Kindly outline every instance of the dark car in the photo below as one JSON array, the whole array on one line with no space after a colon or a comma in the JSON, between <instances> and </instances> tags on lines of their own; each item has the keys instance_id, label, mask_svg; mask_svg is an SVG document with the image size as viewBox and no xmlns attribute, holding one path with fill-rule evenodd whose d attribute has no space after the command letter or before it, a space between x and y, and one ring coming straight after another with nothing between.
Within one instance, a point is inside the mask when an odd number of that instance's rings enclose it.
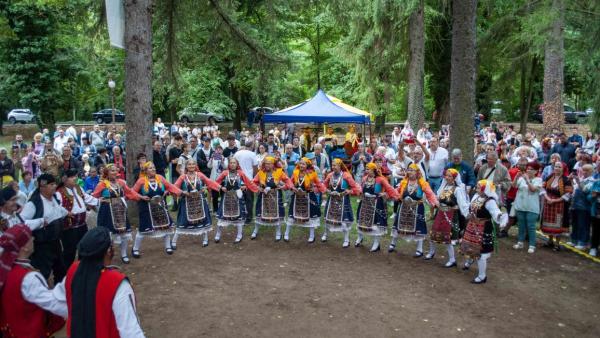
<instances>
[{"instance_id":1,"label":"dark car","mask_svg":"<svg viewBox=\"0 0 600 338\"><path fill-rule=\"evenodd\" d=\"M112 123L112 118L113 110L111 109L103 109L99 111L92 114L93 119L97 124L108 123ZM125 122L125 115L124 113L120 111L115 109L115 122Z\"/></svg>"},{"instance_id":2,"label":"dark car","mask_svg":"<svg viewBox=\"0 0 600 338\"><path fill-rule=\"evenodd\" d=\"M564 110L563 114L564 114L565 123L572 124L574 124L578 122L578 115L574 108L566 104L564 104ZM531 115L531 119L536 122L543 123L543 105L538 105L538 106L535 112Z\"/></svg>"}]
</instances>

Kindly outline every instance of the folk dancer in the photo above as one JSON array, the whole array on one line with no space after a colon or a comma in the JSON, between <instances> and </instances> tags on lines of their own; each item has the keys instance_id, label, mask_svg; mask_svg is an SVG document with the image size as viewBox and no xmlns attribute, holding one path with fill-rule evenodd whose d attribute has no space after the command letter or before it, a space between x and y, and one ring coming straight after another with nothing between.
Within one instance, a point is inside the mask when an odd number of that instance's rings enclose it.
<instances>
[{"instance_id":1,"label":"folk dancer","mask_svg":"<svg viewBox=\"0 0 600 338\"><path fill-rule=\"evenodd\" d=\"M205 247L208 245L208 234L212 229L212 219L207 198L207 188L217 192L220 186L200 172L195 159L190 158L187 162L184 170L175 183L175 186L183 191L178 203L179 207L177 218L177 227L171 243L173 249L176 249L179 235L204 236L202 246Z\"/></svg>"},{"instance_id":2,"label":"folk dancer","mask_svg":"<svg viewBox=\"0 0 600 338\"><path fill-rule=\"evenodd\" d=\"M357 226L358 238L355 245L360 246L363 240L363 236L373 237L374 241L370 252L375 252L380 251L380 238L387 233L387 200L395 200L399 198L399 194L389 183L378 168L377 164L371 162L366 165L366 174L362 179L362 196L359 203L357 211Z\"/></svg>"},{"instance_id":3,"label":"folk dancer","mask_svg":"<svg viewBox=\"0 0 600 338\"><path fill-rule=\"evenodd\" d=\"M75 338L94 337L116 337L143 338L144 334L140 326L136 311L135 295L128 279L123 273L119 272L117 267L110 265L114 256L110 231L104 227L97 227L89 230L79 243L78 252L79 261L75 262L69 269L65 281L57 287L56 294L66 301L68 309L68 318L66 328L67 337Z\"/></svg>"},{"instance_id":4,"label":"folk dancer","mask_svg":"<svg viewBox=\"0 0 600 338\"><path fill-rule=\"evenodd\" d=\"M321 214L320 205L317 194L325 192L325 187L319 179L317 174L314 169L312 163L308 158L304 157L296 163L296 167L293 172L291 179L293 186L291 189L292 193L290 200L286 229L284 236L284 241L289 242L290 236L290 231L292 226L305 227L309 227L309 236L308 243L314 243L315 237L315 229L320 226Z\"/></svg>"},{"instance_id":5,"label":"folk dancer","mask_svg":"<svg viewBox=\"0 0 600 338\"><path fill-rule=\"evenodd\" d=\"M60 237L64 222L64 218L69 213L59 203L55 194L57 186L54 176L49 174L43 174L38 177L38 188L33 192L21 213L21 217L25 220L43 219L44 226L33 231L34 241L34 251L31 257L31 264L42 273L42 274L48 280L52 271L54 276L54 283L57 284L65 277L66 270L63 259L63 252Z\"/></svg>"},{"instance_id":6,"label":"folk dancer","mask_svg":"<svg viewBox=\"0 0 600 338\"><path fill-rule=\"evenodd\" d=\"M466 189L457 170L450 168L445 170L444 177L437 192L437 196L440 206L437 210L430 234L430 251L424 259L429 260L433 258L435 254L435 243L446 244L448 255L448 260L444 267L448 268L456 266L455 253L453 243L458 240L461 231L466 224L465 218L469 213L469 202L466 195Z\"/></svg>"},{"instance_id":7,"label":"folk dancer","mask_svg":"<svg viewBox=\"0 0 600 338\"><path fill-rule=\"evenodd\" d=\"M138 202L139 220L139 225L132 250L132 256L135 258L141 258L140 250L143 237L162 238L164 242L165 252L170 256L174 251L171 245L171 236L174 232L173 222L166 206L165 198L168 193L178 196L183 192L179 188L168 182L163 176L156 174L156 168L152 162L147 162L142 166L142 171L139 178L132 189L143 197L147 197L147 199L143 199Z\"/></svg>"},{"instance_id":8,"label":"folk dancer","mask_svg":"<svg viewBox=\"0 0 600 338\"><path fill-rule=\"evenodd\" d=\"M7 338L34 337L46 337L52 335L64 326L67 315L67 306L47 285L45 277L36 270L30 263L29 257L34 249L32 231L26 224L16 224L5 231L0 237L0 336Z\"/></svg>"},{"instance_id":9,"label":"folk dancer","mask_svg":"<svg viewBox=\"0 0 600 338\"><path fill-rule=\"evenodd\" d=\"M143 199L150 200L148 196L142 196L128 187L125 181L117 178L119 170L110 163L103 169L102 177L91 196L100 199L100 205L97 220L97 226L107 228L112 234L114 238L114 243L120 246L120 253L121 259L124 264L129 264L130 260L127 254L128 241L132 239L131 232L131 226L127 214L127 205L125 199L136 201Z\"/></svg>"},{"instance_id":10,"label":"folk dancer","mask_svg":"<svg viewBox=\"0 0 600 338\"><path fill-rule=\"evenodd\" d=\"M228 164L228 169L221 173L216 182L220 187L222 193L217 215L217 232L215 236L215 242L219 242L221 237L222 229L233 225L237 227L237 235L234 243L241 242L243 235L243 228L246 222L248 208L253 206L247 206L244 196L244 191L248 190L254 193L258 191L258 187L253 183L251 179L247 177L239 166L237 159L231 158Z\"/></svg>"},{"instance_id":11,"label":"folk dancer","mask_svg":"<svg viewBox=\"0 0 600 338\"><path fill-rule=\"evenodd\" d=\"M18 212L19 208L17 192L10 185L0 190L0 235L9 228L17 224L26 224L32 229L36 229L42 226L44 222L43 218L28 220L24 220Z\"/></svg>"},{"instance_id":12,"label":"folk dancer","mask_svg":"<svg viewBox=\"0 0 600 338\"><path fill-rule=\"evenodd\" d=\"M429 185L422 176L418 165L414 164L409 165L406 172L406 176L400 183L398 190L400 197L400 204L394 222L394 226L392 230L392 239L387 252L395 252L398 236L410 241L414 239L417 243L416 251L413 257L418 258L423 256L423 241L427 234L427 226L425 216L425 210L424 201L426 200L432 208L437 208L439 205L437 198L430 188Z\"/></svg>"},{"instance_id":13,"label":"folk dancer","mask_svg":"<svg viewBox=\"0 0 600 338\"><path fill-rule=\"evenodd\" d=\"M560 250L560 236L565 233L569 233L569 201L573 188L571 182L564 174L564 169L561 161L556 161L553 166L553 172L546 180L543 187L543 209L541 219L541 231L549 237L546 246L558 251Z\"/></svg>"},{"instance_id":14,"label":"folk dancer","mask_svg":"<svg viewBox=\"0 0 600 338\"><path fill-rule=\"evenodd\" d=\"M479 270L478 276L470 282L476 284L486 283L487 279L486 271L487 267L487 260L494 249L495 233L494 225L492 220L502 228L505 227L508 221L508 215L500 211L494 184L486 180L482 180L477 183L476 193L471 200L470 209L467 226L461 244L460 250L467 258L464 264L463 270L468 270L476 258Z\"/></svg>"},{"instance_id":15,"label":"folk dancer","mask_svg":"<svg viewBox=\"0 0 600 338\"><path fill-rule=\"evenodd\" d=\"M86 219L88 206L95 208L99 202L96 198L82 191L81 187L77 184L78 174L78 170L73 168L66 171L57 190L57 196L58 200L61 204L69 213L65 219L63 230L61 234L61 241L63 248L63 257L66 268L74 262L78 243L88 230Z\"/></svg>"},{"instance_id":16,"label":"folk dancer","mask_svg":"<svg viewBox=\"0 0 600 338\"><path fill-rule=\"evenodd\" d=\"M357 196L361 194L361 188L354 180L351 173L348 170L340 158L336 158L332 164L332 172L328 174L323 183L326 188L328 198L325 205L324 216L325 229L321 239L322 242L326 242L328 237L328 232L344 232L343 248L349 247L349 232L354 221L354 217L350 199L350 195Z\"/></svg>"},{"instance_id":17,"label":"folk dancer","mask_svg":"<svg viewBox=\"0 0 600 338\"><path fill-rule=\"evenodd\" d=\"M283 190L287 190L291 188L292 184L290 180L274 157L269 156L264 159L258 172L252 182L258 186L258 194L256 205L256 213L255 228L250 239L255 239L258 234L259 226L275 226L276 230L275 241L281 240L281 224L285 219L285 210L283 204Z\"/></svg>"}]
</instances>

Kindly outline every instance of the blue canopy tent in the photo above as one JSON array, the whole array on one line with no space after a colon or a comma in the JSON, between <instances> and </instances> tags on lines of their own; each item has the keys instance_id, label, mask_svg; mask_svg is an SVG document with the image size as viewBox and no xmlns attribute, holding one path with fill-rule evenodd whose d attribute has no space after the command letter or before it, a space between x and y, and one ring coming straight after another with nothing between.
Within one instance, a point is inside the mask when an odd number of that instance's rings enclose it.
<instances>
[{"instance_id":1,"label":"blue canopy tent","mask_svg":"<svg viewBox=\"0 0 600 338\"><path fill-rule=\"evenodd\" d=\"M314 97L302 103L279 111L272 114L264 115L263 119L265 123L345 123L370 124L370 115L369 113L350 106L333 97L328 97L323 90L319 89Z\"/></svg>"}]
</instances>

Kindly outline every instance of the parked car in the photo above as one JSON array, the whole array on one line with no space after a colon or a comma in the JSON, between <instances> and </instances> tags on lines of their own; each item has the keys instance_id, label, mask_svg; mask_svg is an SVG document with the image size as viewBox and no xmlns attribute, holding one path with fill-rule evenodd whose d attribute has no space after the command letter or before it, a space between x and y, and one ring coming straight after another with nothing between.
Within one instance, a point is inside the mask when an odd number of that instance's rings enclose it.
<instances>
[{"instance_id":1,"label":"parked car","mask_svg":"<svg viewBox=\"0 0 600 338\"><path fill-rule=\"evenodd\" d=\"M12 124L15 124L19 122L24 124L27 123L35 123L36 118L37 118L35 114L29 109L13 109L8 113L7 118L8 122Z\"/></svg>"},{"instance_id":2,"label":"parked car","mask_svg":"<svg viewBox=\"0 0 600 338\"><path fill-rule=\"evenodd\" d=\"M574 124L578 122L578 115L574 108L566 104L564 104L564 109L563 113L564 115L565 123ZM535 112L531 115L532 120L536 121L540 123L543 123L543 105L538 105Z\"/></svg>"},{"instance_id":3,"label":"parked car","mask_svg":"<svg viewBox=\"0 0 600 338\"><path fill-rule=\"evenodd\" d=\"M594 110L594 109L590 107L591 108L587 108L585 111L588 116L591 115L593 115L595 111Z\"/></svg>"},{"instance_id":4,"label":"parked car","mask_svg":"<svg viewBox=\"0 0 600 338\"><path fill-rule=\"evenodd\" d=\"M490 114L493 115L499 115L503 113L503 111L502 107L503 101L502 101L494 100L496 101L492 101L492 105L490 110Z\"/></svg>"},{"instance_id":5,"label":"parked car","mask_svg":"<svg viewBox=\"0 0 600 338\"><path fill-rule=\"evenodd\" d=\"M97 124L108 123L112 123L112 116L113 110L111 109L103 109L99 111L92 114L93 119ZM115 122L125 122L125 114L119 110L115 110Z\"/></svg>"},{"instance_id":6,"label":"parked car","mask_svg":"<svg viewBox=\"0 0 600 338\"><path fill-rule=\"evenodd\" d=\"M204 122L208 121L212 119L216 122L224 122L225 120L224 116L222 115L207 111L207 110L200 108L187 107L177 113L180 122L188 123L189 122Z\"/></svg>"},{"instance_id":7,"label":"parked car","mask_svg":"<svg viewBox=\"0 0 600 338\"><path fill-rule=\"evenodd\" d=\"M255 112L255 116L254 121L255 123L259 123L260 122L261 116L267 115L276 112L276 109L269 107L255 107L250 110Z\"/></svg>"}]
</instances>

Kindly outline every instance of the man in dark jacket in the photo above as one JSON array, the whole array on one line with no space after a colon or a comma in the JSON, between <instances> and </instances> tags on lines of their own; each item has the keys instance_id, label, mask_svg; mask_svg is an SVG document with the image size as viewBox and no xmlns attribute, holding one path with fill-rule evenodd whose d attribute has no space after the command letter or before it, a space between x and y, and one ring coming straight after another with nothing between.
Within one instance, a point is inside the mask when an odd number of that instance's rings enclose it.
<instances>
[{"instance_id":1,"label":"man in dark jacket","mask_svg":"<svg viewBox=\"0 0 600 338\"><path fill-rule=\"evenodd\" d=\"M197 156L196 158L199 169L205 176L210 177L211 169L207 165L209 160L212 156L214 151L211 146L210 138L204 135L202 139L203 145L197 152Z\"/></svg>"},{"instance_id":2,"label":"man in dark jacket","mask_svg":"<svg viewBox=\"0 0 600 338\"><path fill-rule=\"evenodd\" d=\"M66 145L62 150L62 155L63 165L59 169L59 174L61 178L64 174L64 173L71 169L77 170L78 176L81 177L83 176L83 166L81 162L76 158L72 154L72 149Z\"/></svg>"},{"instance_id":3,"label":"man in dark jacket","mask_svg":"<svg viewBox=\"0 0 600 338\"><path fill-rule=\"evenodd\" d=\"M166 155L162 148L162 145L160 141L155 141L153 144L153 162L155 166L156 170L156 173L160 175L165 176L165 172L167 165L167 160Z\"/></svg>"}]
</instances>

